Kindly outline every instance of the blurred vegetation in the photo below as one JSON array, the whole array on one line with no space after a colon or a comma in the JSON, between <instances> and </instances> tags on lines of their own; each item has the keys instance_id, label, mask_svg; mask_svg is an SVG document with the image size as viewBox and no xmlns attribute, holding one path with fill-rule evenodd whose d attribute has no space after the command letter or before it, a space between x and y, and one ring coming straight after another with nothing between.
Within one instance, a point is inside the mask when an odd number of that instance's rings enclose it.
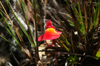
<instances>
[{"instance_id":1,"label":"blurred vegetation","mask_svg":"<svg viewBox=\"0 0 100 66\"><path fill-rule=\"evenodd\" d=\"M12 48L13 47L16 48L17 51L22 53L26 55L29 60L23 59L25 61L16 60L20 63L16 63L21 66L34 65L44 66L45 63L43 61L39 56L39 51L40 53L39 46L46 42L38 42L38 36L39 36L44 33L45 29L44 27L46 20L51 20L56 29L62 32L62 33L61 37L55 40L55 46L53 47L48 47L46 46L45 52L48 53L52 54L53 51L53 55L50 56L53 57L52 60L48 60L52 63L50 63L46 66L63 66L67 63L68 66L89 66L87 65L99 66L100 64L100 26L99 22L100 14L100 0L58 0L15 0L17 1L0 0L0 22L6 30L10 37L9 39L8 36L4 35L3 31L0 32L0 37L10 44ZM47 49L52 49L52 51L48 51ZM53 59L56 59L53 64ZM16 42L12 42L12 40L14 41ZM58 60L60 59L61 61ZM6 7L5 5L6 3Z\"/></svg>"}]
</instances>

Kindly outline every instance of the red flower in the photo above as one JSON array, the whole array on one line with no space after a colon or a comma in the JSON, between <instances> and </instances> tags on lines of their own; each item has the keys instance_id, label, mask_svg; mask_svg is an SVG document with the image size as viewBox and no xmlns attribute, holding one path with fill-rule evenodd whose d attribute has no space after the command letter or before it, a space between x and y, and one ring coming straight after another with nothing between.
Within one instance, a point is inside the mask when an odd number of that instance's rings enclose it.
<instances>
[{"instance_id":1,"label":"red flower","mask_svg":"<svg viewBox=\"0 0 100 66\"><path fill-rule=\"evenodd\" d=\"M46 29L45 33L38 38L38 41L49 40L51 40L56 39L60 37L61 32L58 31L53 28L50 28Z\"/></svg>"},{"instance_id":2,"label":"red flower","mask_svg":"<svg viewBox=\"0 0 100 66\"><path fill-rule=\"evenodd\" d=\"M44 34L39 37L38 36L38 41L51 40L53 40L59 38L62 33L62 32L56 30L54 26L52 24L51 20L47 20L49 21L46 21L45 29L46 27L46 29ZM48 45L48 44L47 43L47 45Z\"/></svg>"},{"instance_id":3,"label":"red flower","mask_svg":"<svg viewBox=\"0 0 100 66\"><path fill-rule=\"evenodd\" d=\"M52 25L52 21L51 20L47 20L46 23L45 27L46 29L49 28L54 28L54 29L56 28Z\"/></svg>"}]
</instances>

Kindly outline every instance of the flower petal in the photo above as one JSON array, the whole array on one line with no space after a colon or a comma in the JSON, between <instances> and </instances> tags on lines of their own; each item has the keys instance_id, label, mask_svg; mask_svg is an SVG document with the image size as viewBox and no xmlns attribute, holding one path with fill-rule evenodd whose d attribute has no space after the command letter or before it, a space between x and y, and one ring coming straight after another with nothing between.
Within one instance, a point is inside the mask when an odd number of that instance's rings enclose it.
<instances>
[{"instance_id":1,"label":"flower petal","mask_svg":"<svg viewBox=\"0 0 100 66\"><path fill-rule=\"evenodd\" d=\"M43 38L44 34L38 37L38 41L43 41Z\"/></svg>"},{"instance_id":2,"label":"flower petal","mask_svg":"<svg viewBox=\"0 0 100 66\"><path fill-rule=\"evenodd\" d=\"M56 28L52 25L52 21L51 20L47 20L46 23L45 27L46 29L50 28L54 28L54 29Z\"/></svg>"},{"instance_id":3,"label":"flower petal","mask_svg":"<svg viewBox=\"0 0 100 66\"><path fill-rule=\"evenodd\" d=\"M53 28L50 28L46 29L45 33L38 38L38 41L49 40L51 40L59 38L62 33L63 32L58 31Z\"/></svg>"}]
</instances>

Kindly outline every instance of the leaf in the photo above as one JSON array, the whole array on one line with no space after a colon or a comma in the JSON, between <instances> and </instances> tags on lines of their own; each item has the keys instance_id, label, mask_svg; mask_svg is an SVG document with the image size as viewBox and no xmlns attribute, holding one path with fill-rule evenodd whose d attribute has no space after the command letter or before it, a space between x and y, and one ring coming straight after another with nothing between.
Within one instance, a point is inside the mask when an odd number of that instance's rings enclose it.
<instances>
[{"instance_id":1,"label":"leaf","mask_svg":"<svg viewBox=\"0 0 100 66\"><path fill-rule=\"evenodd\" d=\"M96 54L96 58L97 56L99 59L100 55L100 47Z\"/></svg>"}]
</instances>

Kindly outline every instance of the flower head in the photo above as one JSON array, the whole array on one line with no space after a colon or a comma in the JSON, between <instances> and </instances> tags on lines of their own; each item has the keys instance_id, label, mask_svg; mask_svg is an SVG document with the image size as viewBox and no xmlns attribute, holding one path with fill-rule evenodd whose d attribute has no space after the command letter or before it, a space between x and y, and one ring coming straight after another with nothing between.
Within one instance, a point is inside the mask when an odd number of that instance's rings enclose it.
<instances>
[{"instance_id":1,"label":"flower head","mask_svg":"<svg viewBox=\"0 0 100 66\"><path fill-rule=\"evenodd\" d=\"M54 26L52 25L52 21L51 20L47 20L46 23L45 27L46 29L44 34L38 37L38 41L51 40L53 40L59 38L62 33L62 32L56 30ZM47 44L49 47L53 45L54 43L54 42L50 45Z\"/></svg>"},{"instance_id":2,"label":"flower head","mask_svg":"<svg viewBox=\"0 0 100 66\"><path fill-rule=\"evenodd\" d=\"M59 38L62 33L63 32L58 31L53 28L50 28L46 29L45 33L38 38L38 41L49 40L51 40Z\"/></svg>"}]
</instances>

